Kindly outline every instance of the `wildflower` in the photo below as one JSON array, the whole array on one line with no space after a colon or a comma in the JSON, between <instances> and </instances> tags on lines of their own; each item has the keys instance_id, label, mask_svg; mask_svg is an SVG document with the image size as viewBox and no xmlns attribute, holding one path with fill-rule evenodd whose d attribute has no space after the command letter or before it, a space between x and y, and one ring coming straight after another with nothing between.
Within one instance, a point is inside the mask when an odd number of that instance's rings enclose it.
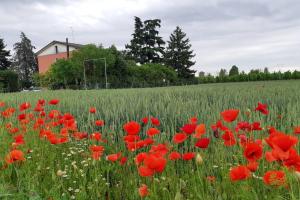
<instances>
[{"instance_id":1,"label":"wildflower","mask_svg":"<svg viewBox=\"0 0 300 200\"><path fill-rule=\"evenodd\" d=\"M267 104L263 104L259 102L257 108L256 106L255 111L258 111L265 115L268 115L269 111L267 109Z\"/></svg>"},{"instance_id":2,"label":"wildflower","mask_svg":"<svg viewBox=\"0 0 300 200\"><path fill-rule=\"evenodd\" d=\"M95 107L91 107L89 110L89 111L91 114L95 114L96 112L96 108Z\"/></svg>"},{"instance_id":3,"label":"wildflower","mask_svg":"<svg viewBox=\"0 0 300 200\"><path fill-rule=\"evenodd\" d=\"M256 143L252 142L253 143L247 143L244 150L244 154L245 158L249 161L255 161L261 158L263 153L263 151L262 146Z\"/></svg>"},{"instance_id":4,"label":"wildflower","mask_svg":"<svg viewBox=\"0 0 300 200\"><path fill-rule=\"evenodd\" d=\"M52 105L56 105L60 102L59 101L58 99L53 99L49 101L49 104Z\"/></svg>"},{"instance_id":5,"label":"wildflower","mask_svg":"<svg viewBox=\"0 0 300 200\"><path fill-rule=\"evenodd\" d=\"M172 151L169 155L169 160L177 160L181 158L181 154L175 151L173 153Z\"/></svg>"},{"instance_id":6,"label":"wildflower","mask_svg":"<svg viewBox=\"0 0 300 200\"><path fill-rule=\"evenodd\" d=\"M300 126L296 127L294 129L294 134L300 134Z\"/></svg>"},{"instance_id":7,"label":"wildflower","mask_svg":"<svg viewBox=\"0 0 300 200\"><path fill-rule=\"evenodd\" d=\"M18 150L12 150L11 152L6 155L5 160L7 164L11 164L17 161L25 161L24 154L22 151Z\"/></svg>"},{"instance_id":8,"label":"wildflower","mask_svg":"<svg viewBox=\"0 0 300 200\"><path fill-rule=\"evenodd\" d=\"M221 111L221 115L224 121L229 122L233 122L237 117L239 113L239 110L233 109L228 109L230 110L226 110L222 112Z\"/></svg>"},{"instance_id":9,"label":"wildflower","mask_svg":"<svg viewBox=\"0 0 300 200\"><path fill-rule=\"evenodd\" d=\"M182 159L188 161L186 160L190 160L194 158L195 157L195 153L191 152L186 153L182 154Z\"/></svg>"},{"instance_id":10,"label":"wildflower","mask_svg":"<svg viewBox=\"0 0 300 200\"><path fill-rule=\"evenodd\" d=\"M173 142L176 144L182 143L187 139L187 135L184 133L178 133L174 135L173 138Z\"/></svg>"},{"instance_id":11,"label":"wildflower","mask_svg":"<svg viewBox=\"0 0 300 200\"><path fill-rule=\"evenodd\" d=\"M247 165L247 167L251 172L255 172L258 168L258 162L254 161L250 161Z\"/></svg>"},{"instance_id":12,"label":"wildflower","mask_svg":"<svg viewBox=\"0 0 300 200\"><path fill-rule=\"evenodd\" d=\"M196 126L195 133L193 136L195 138L199 138L197 139L201 138L202 135L205 134L206 131L205 124L200 124Z\"/></svg>"},{"instance_id":13,"label":"wildflower","mask_svg":"<svg viewBox=\"0 0 300 200\"><path fill-rule=\"evenodd\" d=\"M195 132L195 130L197 126L196 124L185 124L181 129L183 132L189 135Z\"/></svg>"},{"instance_id":14,"label":"wildflower","mask_svg":"<svg viewBox=\"0 0 300 200\"><path fill-rule=\"evenodd\" d=\"M114 162L118 160L121 156L121 153L116 153L118 154L113 154L107 155L106 159L112 162Z\"/></svg>"},{"instance_id":15,"label":"wildflower","mask_svg":"<svg viewBox=\"0 0 300 200\"><path fill-rule=\"evenodd\" d=\"M151 121L152 125L157 126L161 125L160 124L160 122L158 118L152 117L151 116Z\"/></svg>"},{"instance_id":16,"label":"wildflower","mask_svg":"<svg viewBox=\"0 0 300 200\"><path fill-rule=\"evenodd\" d=\"M140 124L134 121L133 121L126 123L123 127L123 128L128 135L137 135L139 133L141 128Z\"/></svg>"},{"instance_id":17,"label":"wildflower","mask_svg":"<svg viewBox=\"0 0 300 200\"><path fill-rule=\"evenodd\" d=\"M154 128L150 128L147 130L147 134L150 138L151 137L160 133L160 131L158 129Z\"/></svg>"},{"instance_id":18,"label":"wildflower","mask_svg":"<svg viewBox=\"0 0 300 200\"><path fill-rule=\"evenodd\" d=\"M232 168L230 171L230 177L231 181L245 180L245 179L249 178L250 174L250 173L249 169L245 166L239 166Z\"/></svg>"},{"instance_id":19,"label":"wildflower","mask_svg":"<svg viewBox=\"0 0 300 200\"><path fill-rule=\"evenodd\" d=\"M210 139L208 138L203 138L199 139L195 144L195 147L202 148L202 149L206 149L208 146L210 142Z\"/></svg>"},{"instance_id":20,"label":"wildflower","mask_svg":"<svg viewBox=\"0 0 300 200\"><path fill-rule=\"evenodd\" d=\"M232 146L236 144L236 141L234 135L231 131L226 131L222 136L223 141L224 139L224 145L227 146Z\"/></svg>"},{"instance_id":21,"label":"wildflower","mask_svg":"<svg viewBox=\"0 0 300 200\"><path fill-rule=\"evenodd\" d=\"M103 126L104 125L104 121L102 120L96 120L95 123L96 126Z\"/></svg>"},{"instance_id":22,"label":"wildflower","mask_svg":"<svg viewBox=\"0 0 300 200\"><path fill-rule=\"evenodd\" d=\"M277 186L281 186L285 184L286 182L285 173L283 171L269 170L271 171L267 171L263 177L263 181L266 185Z\"/></svg>"},{"instance_id":23,"label":"wildflower","mask_svg":"<svg viewBox=\"0 0 300 200\"><path fill-rule=\"evenodd\" d=\"M27 102L22 103L19 107L19 109L21 112L30 108L31 106L31 104Z\"/></svg>"},{"instance_id":24,"label":"wildflower","mask_svg":"<svg viewBox=\"0 0 300 200\"><path fill-rule=\"evenodd\" d=\"M142 122L143 124L147 124L149 120L148 117L144 117L143 119L142 117Z\"/></svg>"},{"instance_id":25,"label":"wildflower","mask_svg":"<svg viewBox=\"0 0 300 200\"><path fill-rule=\"evenodd\" d=\"M142 184L138 190L139 192L140 197L143 197L141 198L148 196L149 193L147 185L143 184Z\"/></svg>"}]
</instances>

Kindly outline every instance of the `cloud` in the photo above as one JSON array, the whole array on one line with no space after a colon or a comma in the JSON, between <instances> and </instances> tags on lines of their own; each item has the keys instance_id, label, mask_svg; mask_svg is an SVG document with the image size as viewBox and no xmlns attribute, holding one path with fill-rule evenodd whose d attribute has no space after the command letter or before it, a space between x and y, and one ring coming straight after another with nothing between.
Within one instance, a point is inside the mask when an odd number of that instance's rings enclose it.
<instances>
[{"instance_id":1,"label":"cloud","mask_svg":"<svg viewBox=\"0 0 300 200\"><path fill-rule=\"evenodd\" d=\"M215 73L221 68L228 68L234 64L239 66L242 70L248 71L252 68L259 68L268 67L272 70L285 69L300 69L300 0L210 0L206 1L192 0L109 0L13 0L1 0L0 7L0 37L4 38L10 50L14 43L19 40L20 31L24 31L38 49L53 40L65 40L66 36L73 42L102 44L106 46L113 44L123 49L125 44L129 42L133 29L133 16L139 16L143 19L156 18L162 19L161 34L166 41L171 33L178 24L187 34L191 40L193 49L196 54L195 58L197 62L194 69Z\"/></svg>"}]
</instances>

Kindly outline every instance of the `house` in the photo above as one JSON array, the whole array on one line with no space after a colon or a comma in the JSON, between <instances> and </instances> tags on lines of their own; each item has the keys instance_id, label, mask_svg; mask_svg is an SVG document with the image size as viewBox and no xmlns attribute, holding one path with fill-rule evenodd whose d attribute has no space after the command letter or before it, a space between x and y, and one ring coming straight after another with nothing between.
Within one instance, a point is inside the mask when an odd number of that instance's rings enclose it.
<instances>
[{"instance_id":1,"label":"house","mask_svg":"<svg viewBox=\"0 0 300 200\"><path fill-rule=\"evenodd\" d=\"M72 43L68 43L67 39L66 42L54 41L48 44L37 52L36 53L38 63L39 73L44 73L48 71L53 63L55 63L57 59L67 59L71 56L73 51L78 49L82 47L84 45Z\"/></svg>"}]
</instances>

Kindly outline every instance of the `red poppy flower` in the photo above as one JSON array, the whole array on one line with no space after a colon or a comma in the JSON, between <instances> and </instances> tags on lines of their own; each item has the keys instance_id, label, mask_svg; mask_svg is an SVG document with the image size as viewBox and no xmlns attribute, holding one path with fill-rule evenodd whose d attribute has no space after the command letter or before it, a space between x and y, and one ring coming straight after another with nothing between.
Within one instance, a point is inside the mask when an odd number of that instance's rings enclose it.
<instances>
[{"instance_id":1,"label":"red poppy flower","mask_svg":"<svg viewBox=\"0 0 300 200\"><path fill-rule=\"evenodd\" d=\"M92 134L91 133L90 137L92 140L101 141L102 141L102 134L100 132L96 132Z\"/></svg>"},{"instance_id":2,"label":"red poppy flower","mask_svg":"<svg viewBox=\"0 0 300 200\"><path fill-rule=\"evenodd\" d=\"M197 117L193 117L189 119L189 122L192 124L197 124L198 118Z\"/></svg>"},{"instance_id":3,"label":"red poppy flower","mask_svg":"<svg viewBox=\"0 0 300 200\"><path fill-rule=\"evenodd\" d=\"M96 112L96 108L95 107L91 107L89 110L89 111L91 114L95 114Z\"/></svg>"},{"instance_id":4,"label":"red poppy flower","mask_svg":"<svg viewBox=\"0 0 300 200\"><path fill-rule=\"evenodd\" d=\"M133 121L126 123L123 127L123 128L128 135L137 135L139 133L141 128L140 124L134 121Z\"/></svg>"},{"instance_id":5,"label":"red poppy flower","mask_svg":"<svg viewBox=\"0 0 300 200\"><path fill-rule=\"evenodd\" d=\"M198 139L202 137L202 135L204 135L206 131L206 129L205 124L200 124L196 126L195 131L195 135L194 133L193 137Z\"/></svg>"},{"instance_id":6,"label":"red poppy flower","mask_svg":"<svg viewBox=\"0 0 300 200\"><path fill-rule=\"evenodd\" d=\"M251 124L249 122L245 122L241 121L243 122L238 122L236 127L235 130L237 132L240 130L247 131L251 131Z\"/></svg>"},{"instance_id":7,"label":"red poppy flower","mask_svg":"<svg viewBox=\"0 0 300 200\"><path fill-rule=\"evenodd\" d=\"M187 139L187 135L184 133L178 133L174 135L173 138L173 142L176 144L182 143Z\"/></svg>"},{"instance_id":8,"label":"red poppy flower","mask_svg":"<svg viewBox=\"0 0 300 200\"><path fill-rule=\"evenodd\" d=\"M147 167L148 166L143 166L143 165L138 168L139 175L143 177L147 177L152 176L155 172L154 170Z\"/></svg>"},{"instance_id":9,"label":"red poppy flower","mask_svg":"<svg viewBox=\"0 0 300 200\"><path fill-rule=\"evenodd\" d=\"M210 142L210 139L208 138L202 138L198 140L195 144L195 146L199 148L206 149L208 146Z\"/></svg>"},{"instance_id":10,"label":"red poppy flower","mask_svg":"<svg viewBox=\"0 0 300 200\"><path fill-rule=\"evenodd\" d=\"M182 154L182 159L185 160L190 160L194 158L195 157L195 153L191 152L186 153Z\"/></svg>"},{"instance_id":11,"label":"red poppy flower","mask_svg":"<svg viewBox=\"0 0 300 200\"><path fill-rule=\"evenodd\" d=\"M102 156L104 151L104 147L103 146L99 146L93 145L94 146L90 146L90 149L92 153L92 158L95 160L99 160L101 156Z\"/></svg>"},{"instance_id":12,"label":"red poppy flower","mask_svg":"<svg viewBox=\"0 0 300 200\"><path fill-rule=\"evenodd\" d=\"M277 186L281 186L285 184L286 182L285 173L282 171L271 170L266 172L263 178L263 180L266 185Z\"/></svg>"},{"instance_id":13,"label":"red poppy flower","mask_svg":"<svg viewBox=\"0 0 300 200\"><path fill-rule=\"evenodd\" d=\"M52 105L56 105L60 102L59 101L58 99L53 99L49 101L49 104Z\"/></svg>"},{"instance_id":14,"label":"red poppy flower","mask_svg":"<svg viewBox=\"0 0 300 200\"><path fill-rule=\"evenodd\" d=\"M254 172L258 169L258 165L259 163L255 161L252 161L247 164L247 168L252 172Z\"/></svg>"},{"instance_id":15,"label":"red poppy flower","mask_svg":"<svg viewBox=\"0 0 300 200\"><path fill-rule=\"evenodd\" d=\"M120 162L120 165L125 165L126 161L127 163L128 158L126 157L122 157L119 162Z\"/></svg>"},{"instance_id":16,"label":"red poppy flower","mask_svg":"<svg viewBox=\"0 0 300 200\"><path fill-rule=\"evenodd\" d=\"M230 110L226 110L220 113L224 121L229 122L233 122L237 117L239 113L239 110L233 109L228 109Z\"/></svg>"},{"instance_id":17,"label":"red poppy flower","mask_svg":"<svg viewBox=\"0 0 300 200\"><path fill-rule=\"evenodd\" d=\"M120 157L121 159L121 153L115 153L117 154L113 154L107 155L106 159L112 162L114 162L118 160Z\"/></svg>"},{"instance_id":18,"label":"red poppy flower","mask_svg":"<svg viewBox=\"0 0 300 200\"><path fill-rule=\"evenodd\" d=\"M17 146L18 146L25 143L23 134L20 134L14 137L16 147Z\"/></svg>"},{"instance_id":19,"label":"red poppy flower","mask_svg":"<svg viewBox=\"0 0 300 200\"><path fill-rule=\"evenodd\" d=\"M280 160L284 160L288 158L289 156L290 149L297 144L298 140L297 137L291 136L292 135L287 135L283 133L277 132L273 132L275 133L270 134L269 138L266 138L265 140L269 145L272 149L272 155L275 159Z\"/></svg>"},{"instance_id":20,"label":"red poppy flower","mask_svg":"<svg viewBox=\"0 0 300 200\"><path fill-rule=\"evenodd\" d=\"M25 119L26 118L26 114L25 113L21 113L23 114L18 115L18 120L20 121Z\"/></svg>"},{"instance_id":21,"label":"red poppy flower","mask_svg":"<svg viewBox=\"0 0 300 200\"><path fill-rule=\"evenodd\" d=\"M236 144L236 141L234 135L231 131L226 131L222 136L223 141L224 139L224 145L227 146L232 146Z\"/></svg>"},{"instance_id":22,"label":"red poppy flower","mask_svg":"<svg viewBox=\"0 0 300 200\"><path fill-rule=\"evenodd\" d=\"M151 121L152 125L157 126L161 125L160 124L160 122L158 118L152 117L151 116Z\"/></svg>"},{"instance_id":23,"label":"red poppy flower","mask_svg":"<svg viewBox=\"0 0 300 200\"><path fill-rule=\"evenodd\" d=\"M22 111L29 109L31 106L31 104L27 102L22 103L19 107L19 110Z\"/></svg>"},{"instance_id":24,"label":"red poppy flower","mask_svg":"<svg viewBox=\"0 0 300 200\"><path fill-rule=\"evenodd\" d=\"M142 123L147 124L149 120L148 117L144 117L142 120Z\"/></svg>"},{"instance_id":25,"label":"red poppy flower","mask_svg":"<svg viewBox=\"0 0 300 200\"><path fill-rule=\"evenodd\" d=\"M103 126L104 124L104 120L96 120L95 123L96 126Z\"/></svg>"},{"instance_id":26,"label":"red poppy flower","mask_svg":"<svg viewBox=\"0 0 300 200\"><path fill-rule=\"evenodd\" d=\"M4 107L5 106L5 102L1 101L0 102L0 107Z\"/></svg>"},{"instance_id":27,"label":"red poppy flower","mask_svg":"<svg viewBox=\"0 0 300 200\"><path fill-rule=\"evenodd\" d=\"M149 193L147 185L143 184L142 184L138 190L139 192L140 197L143 197L141 198L148 196Z\"/></svg>"},{"instance_id":28,"label":"red poppy flower","mask_svg":"<svg viewBox=\"0 0 300 200\"><path fill-rule=\"evenodd\" d=\"M300 126L296 127L294 129L294 134L300 134Z\"/></svg>"},{"instance_id":29,"label":"red poppy flower","mask_svg":"<svg viewBox=\"0 0 300 200\"><path fill-rule=\"evenodd\" d=\"M255 161L261 158L263 154L263 150L262 146L256 143L252 142L253 143L247 143L244 150L244 154L245 158L249 161Z\"/></svg>"},{"instance_id":30,"label":"red poppy flower","mask_svg":"<svg viewBox=\"0 0 300 200\"><path fill-rule=\"evenodd\" d=\"M39 104L37 105L44 106L46 102L44 99L39 99L37 103Z\"/></svg>"},{"instance_id":31,"label":"red poppy flower","mask_svg":"<svg viewBox=\"0 0 300 200\"><path fill-rule=\"evenodd\" d=\"M138 154L137 154L135 158L135 161L136 165L140 165L144 160L147 156L147 153L142 152Z\"/></svg>"},{"instance_id":32,"label":"red poppy flower","mask_svg":"<svg viewBox=\"0 0 300 200\"><path fill-rule=\"evenodd\" d=\"M250 173L249 169L245 166L236 166L238 167L233 167L230 171L230 177L231 181L245 180L246 179L250 177Z\"/></svg>"},{"instance_id":33,"label":"red poppy flower","mask_svg":"<svg viewBox=\"0 0 300 200\"><path fill-rule=\"evenodd\" d=\"M196 124L185 124L181 129L183 132L189 135L195 132L195 130L197 126Z\"/></svg>"},{"instance_id":34,"label":"red poppy flower","mask_svg":"<svg viewBox=\"0 0 300 200\"><path fill-rule=\"evenodd\" d=\"M257 108L256 106L255 111L258 111L265 115L268 115L269 111L267 109L267 104L263 104L259 102Z\"/></svg>"},{"instance_id":35,"label":"red poppy flower","mask_svg":"<svg viewBox=\"0 0 300 200\"><path fill-rule=\"evenodd\" d=\"M251 130L259 131L263 129L260 127L260 122L253 122L251 126Z\"/></svg>"},{"instance_id":36,"label":"red poppy flower","mask_svg":"<svg viewBox=\"0 0 300 200\"><path fill-rule=\"evenodd\" d=\"M22 151L18 150L12 150L11 152L6 155L5 160L7 164L11 164L17 161L25 161L24 154Z\"/></svg>"},{"instance_id":37,"label":"red poppy flower","mask_svg":"<svg viewBox=\"0 0 300 200\"><path fill-rule=\"evenodd\" d=\"M147 135L151 137L160 133L160 131L158 129L154 128L149 128L147 131Z\"/></svg>"},{"instance_id":38,"label":"red poppy flower","mask_svg":"<svg viewBox=\"0 0 300 200\"><path fill-rule=\"evenodd\" d=\"M175 151L173 153L172 151L169 155L169 160L177 160L181 158L181 154Z\"/></svg>"},{"instance_id":39,"label":"red poppy flower","mask_svg":"<svg viewBox=\"0 0 300 200\"><path fill-rule=\"evenodd\" d=\"M166 165L167 161L165 158L159 155L152 154L148 154L144 160L144 165L153 170L156 172L157 172L161 173L164 169Z\"/></svg>"}]
</instances>

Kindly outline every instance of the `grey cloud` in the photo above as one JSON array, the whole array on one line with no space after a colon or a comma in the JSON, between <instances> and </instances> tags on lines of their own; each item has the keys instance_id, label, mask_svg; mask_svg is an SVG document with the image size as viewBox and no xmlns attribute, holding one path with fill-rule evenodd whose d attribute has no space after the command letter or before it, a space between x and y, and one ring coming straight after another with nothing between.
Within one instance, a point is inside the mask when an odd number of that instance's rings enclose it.
<instances>
[{"instance_id":1,"label":"grey cloud","mask_svg":"<svg viewBox=\"0 0 300 200\"><path fill-rule=\"evenodd\" d=\"M101 43L107 46L113 44L122 49L129 41L133 30L133 16L139 16L143 19L154 18L162 19L161 35L167 40L170 34L177 25L181 26L191 40L194 51L197 55L195 59L197 63L194 67L195 69L215 73L222 67L228 68L235 63L244 71L254 67L268 67L275 70L282 69L300 69L300 0L212 0L208 1L190 0L109 0L74 0L0 0L0 37L4 38L9 48L17 41L21 30L27 34L38 49L52 40L64 40L66 36L73 40L70 27L73 26L75 42L82 43Z\"/></svg>"}]
</instances>

